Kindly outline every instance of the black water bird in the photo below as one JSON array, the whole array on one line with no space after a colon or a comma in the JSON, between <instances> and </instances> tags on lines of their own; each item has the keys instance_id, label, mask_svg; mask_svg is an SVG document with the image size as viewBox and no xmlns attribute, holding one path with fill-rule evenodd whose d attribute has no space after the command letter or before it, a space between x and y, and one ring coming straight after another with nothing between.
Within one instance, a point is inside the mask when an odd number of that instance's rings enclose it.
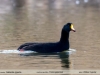
<instances>
[{"instance_id":1,"label":"black water bird","mask_svg":"<svg viewBox=\"0 0 100 75\"><path fill-rule=\"evenodd\" d=\"M25 51L29 50L38 52L39 53L50 53L61 52L69 49L70 45L69 47L69 37L70 31L74 31L75 33L75 30L72 23L67 23L67 25L66 23L62 29L61 33L61 37L59 41L58 42L50 43L26 43L21 45L18 49L20 51Z\"/></svg>"}]
</instances>

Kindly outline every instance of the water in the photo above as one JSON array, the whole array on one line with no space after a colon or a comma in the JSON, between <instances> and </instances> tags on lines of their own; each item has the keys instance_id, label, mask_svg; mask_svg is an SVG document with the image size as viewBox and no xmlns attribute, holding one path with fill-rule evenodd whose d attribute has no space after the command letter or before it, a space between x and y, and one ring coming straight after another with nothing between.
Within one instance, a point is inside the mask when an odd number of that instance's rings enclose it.
<instances>
[{"instance_id":1,"label":"water","mask_svg":"<svg viewBox=\"0 0 100 75\"><path fill-rule=\"evenodd\" d=\"M100 54L100 48L99 43L100 45L100 38L99 40L100 34L99 22L100 20L100 0L53 0L22 0L25 1L19 4L21 5L17 5L13 0L7 1L9 0L0 0L0 36L0 50L5 50L16 49L22 44L26 42L55 42L59 40L60 38L61 28L62 30L63 25L67 23L68 22L72 22L77 32L75 33L71 32L70 35L70 44L71 48L73 48L77 50L78 51L74 54L65 56L63 54L63 57L56 54L49 54L42 55L40 54L32 56L21 56L17 54L0 54L0 69L41 69L39 68L46 69L58 69L63 70L70 69L68 70L77 69L83 69L81 70L88 69L99 69L100 67L100 57L99 52Z\"/></svg>"}]
</instances>

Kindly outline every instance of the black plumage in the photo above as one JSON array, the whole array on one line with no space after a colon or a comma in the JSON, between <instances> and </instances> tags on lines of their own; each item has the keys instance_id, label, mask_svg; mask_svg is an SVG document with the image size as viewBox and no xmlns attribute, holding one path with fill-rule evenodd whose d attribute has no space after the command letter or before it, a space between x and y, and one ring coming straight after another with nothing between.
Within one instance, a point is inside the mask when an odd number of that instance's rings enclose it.
<instances>
[{"instance_id":1,"label":"black plumage","mask_svg":"<svg viewBox=\"0 0 100 75\"><path fill-rule=\"evenodd\" d=\"M66 23L68 24L64 25L63 29L62 27L61 37L59 41L54 43L26 43L21 45L18 49L19 50L26 50L24 51L28 50L35 51L41 53L48 53L61 52L69 49L70 45L69 47L69 35L70 31L74 31L75 33L75 29L73 28L73 24L71 23Z\"/></svg>"}]
</instances>

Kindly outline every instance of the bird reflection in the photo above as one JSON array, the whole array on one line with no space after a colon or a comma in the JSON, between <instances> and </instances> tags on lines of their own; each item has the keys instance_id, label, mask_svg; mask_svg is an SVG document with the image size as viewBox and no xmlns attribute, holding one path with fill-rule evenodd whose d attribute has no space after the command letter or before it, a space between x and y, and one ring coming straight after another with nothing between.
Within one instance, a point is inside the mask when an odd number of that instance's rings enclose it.
<instances>
[{"instance_id":1,"label":"bird reflection","mask_svg":"<svg viewBox=\"0 0 100 75\"><path fill-rule=\"evenodd\" d=\"M70 68L70 64L69 57L69 53L64 52L60 52L62 53L59 53L59 56L61 60L62 66L62 67L66 68Z\"/></svg>"}]
</instances>

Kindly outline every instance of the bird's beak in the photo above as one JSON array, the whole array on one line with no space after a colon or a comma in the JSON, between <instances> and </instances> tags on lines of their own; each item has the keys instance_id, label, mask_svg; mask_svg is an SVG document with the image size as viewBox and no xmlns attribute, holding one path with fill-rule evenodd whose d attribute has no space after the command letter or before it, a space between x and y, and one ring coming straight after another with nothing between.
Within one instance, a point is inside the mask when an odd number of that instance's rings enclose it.
<instances>
[{"instance_id":1,"label":"bird's beak","mask_svg":"<svg viewBox=\"0 0 100 75\"><path fill-rule=\"evenodd\" d=\"M71 31L77 32L76 31L73 26L73 24L71 24Z\"/></svg>"}]
</instances>

